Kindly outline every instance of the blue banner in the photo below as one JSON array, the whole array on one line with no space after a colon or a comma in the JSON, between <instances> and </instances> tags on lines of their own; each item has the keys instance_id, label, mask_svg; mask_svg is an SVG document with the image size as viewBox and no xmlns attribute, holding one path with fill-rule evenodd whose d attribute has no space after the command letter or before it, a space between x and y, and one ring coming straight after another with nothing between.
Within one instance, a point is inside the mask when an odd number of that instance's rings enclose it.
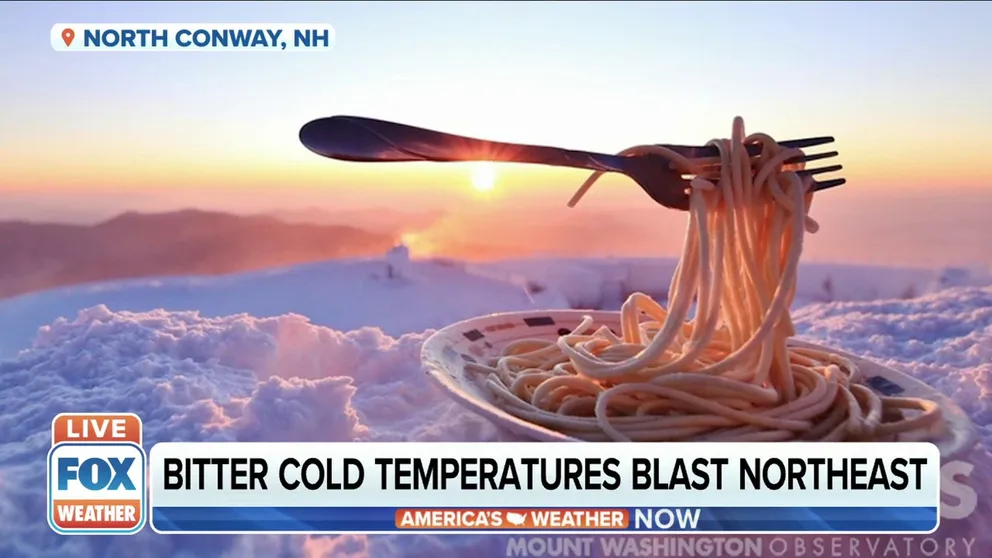
<instances>
[{"instance_id":1,"label":"blue banner","mask_svg":"<svg viewBox=\"0 0 992 558\"><path fill-rule=\"evenodd\" d=\"M634 532L649 533L676 532L775 533L929 533L936 530L939 520L938 507L752 507L568 509L560 508L495 508L451 509L447 508L413 509L385 507L152 507L151 524L156 531L166 533L302 532L313 533L422 533L426 532L475 533L601 533Z\"/></svg>"}]
</instances>

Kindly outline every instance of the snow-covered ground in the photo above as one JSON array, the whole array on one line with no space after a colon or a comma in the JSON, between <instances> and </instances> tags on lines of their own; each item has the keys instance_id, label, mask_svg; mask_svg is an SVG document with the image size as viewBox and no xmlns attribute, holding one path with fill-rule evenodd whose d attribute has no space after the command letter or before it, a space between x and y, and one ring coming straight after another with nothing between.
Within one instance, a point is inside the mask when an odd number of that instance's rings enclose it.
<instances>
[{"instance_id":1,"label":"snow-covered ground","mask_svg":"<svg viewBox=\"0 0 992 558\"><path fill-rule=\"evenodd\" d=\"M312 322L345 331L372 325L393 336L435 328L480 314L537 307L565 307L569 302L553 290L530 294L524 289L504 280L470 273L454 262L393 261L394 277L389 279L388 261L383 258L334 261L220 277L152 279L91 284L42 292L0 301L0 357L10 356L30 344L40 327L62 316L74 317L77 311L102 303L113 310L147 311L161 308L168 310L198 310L202 316L225 316L244 313L254 316L276 316L291 313L307 316Z\"/></svg>"},{"instance_id":2,"label":"snow-covered ground","mask_svg":"<svg viewBox=\"0 0 992 558\"><path fill-rule=\"evenodd\" d=\"M142 279L74 286L0 300L0 358L10 357L31 344L39 328L61 317L74 317L78 311L102 304L115 311L196 310L203 316L226 316L243 313L260 317L297 313L314 323L345 332L371 325L392 336L438 328L463 319L492 312L542 308L584 308L615 309L630 292L638 291L665 298L676 259L524 259L482 264L443 259L412 260L386 258L331 261L220 277ZM927 269L814 264L802 264L795 307L817 302L906 299L954 286L982 286L992 284L992 274L988 270L963 268ZM390 262L398 278L388 279Z\"/></svg>"},{"instance_id":3,"label":"snow-covered ground","mask_svg":"<svg viewBox=\"0 0 992 558\"><path fill-rule=\"evenodd\" d=\"M267 536L160 536L148 530L135 537L59 537L45 523L44 459L50 442L50 420L59 411L133 411L144 417L146 445L165 440L322 441L373 440L499 440L501 435L492 425L458 408L426 383L419 365L419 348L433 328L484 313L542 307L611 307L631 289L663 295L674 262L641 260L543 260L474 265L443 261L393 262L401 277L388 279L385 260L331 262L221 278L178 278L73 287L0 301L0 438L0 556L102 557L177 556L284 558L298 556L352 558L506 556L506 537L347 536L343 537ZM967 460L977 466L966 481L983 497L975 513L963 520L945 520L934 539L946 550L947 541L956 541L954 553L932 553L921 542L891 544L864 541L857 556L992 556L989 453L992 441L992 280L976 270L916 270L804 265L796 313L800 335L876 359L925 380L956 400L979 426L982 442ZM854 556L845 545L843 552L816 556Z\"/></svg>"}]
</instances>

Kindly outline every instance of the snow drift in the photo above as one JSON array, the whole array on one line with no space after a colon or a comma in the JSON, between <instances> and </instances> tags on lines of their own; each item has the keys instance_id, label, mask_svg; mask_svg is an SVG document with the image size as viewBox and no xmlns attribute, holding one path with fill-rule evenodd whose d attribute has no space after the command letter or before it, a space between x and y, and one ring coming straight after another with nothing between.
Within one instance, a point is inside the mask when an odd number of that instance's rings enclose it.
<instances>
[{"instance_id":1,"label":"snow drift","mask_svg":"<svg viewBox=\"0 0 992 558\"><path fill-rule=\"evenodd\" d=\"M135 537L60 537L49 530L45 522L44 462L51 418L60 411L131 411L144 417L147 446L164 440L314 441L382 440L399 441L444 440L499 440L501 435L491 424L461 410L432 389L420 371L418 350L430 331L391 336L373 326L345 332L315 325L296 314L261 319L243 314L214 319L195 312L116 312L98 305L40 329L34 347L0 364L0 555L86 557L120 556L329 557L417 557L504 556L506 537L316 536L159 536L147 530ZM803 336L879 360L936 385L969 412L979 426L983 444L970 460L979 465L969 480L980 494L989 494L988 452L992 445L992 288L954 288L915 299L820 304L799 311L796 325ZM945 522L938 535L977 538L977 548L992 549L987 529L978 527L992 517L986 497L971 518Z\"/></svg>"}]
</instances>

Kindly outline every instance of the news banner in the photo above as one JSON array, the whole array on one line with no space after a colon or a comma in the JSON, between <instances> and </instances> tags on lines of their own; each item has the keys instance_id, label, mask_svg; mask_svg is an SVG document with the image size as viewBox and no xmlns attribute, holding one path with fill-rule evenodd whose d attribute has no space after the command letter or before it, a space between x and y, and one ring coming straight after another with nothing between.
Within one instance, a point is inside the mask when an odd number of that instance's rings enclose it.
<instances>
[{"instance_id":1,"label":"news banner","mask_svg":"<svg viewBox=\"0 0 992 558\"><path fill-rule=\"evenodd\" d=\"M168 442L155 444L146 456L140 417L132 414L60 414L52 422L52 445L48 460L48 521L61 534L135 534L148 523L155 532L172 534L237 533L449 533L579 534L687 532L716 533L932 533L939 524L940 461L936 446L925 443L630 443L202 443Z\"/></svg>"}]
</instances>

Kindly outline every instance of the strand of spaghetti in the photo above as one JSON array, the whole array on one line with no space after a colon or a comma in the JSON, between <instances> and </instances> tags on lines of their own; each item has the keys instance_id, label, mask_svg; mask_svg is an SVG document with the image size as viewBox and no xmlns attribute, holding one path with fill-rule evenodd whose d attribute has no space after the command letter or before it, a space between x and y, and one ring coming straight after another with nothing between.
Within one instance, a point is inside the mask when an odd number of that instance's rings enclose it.
<instances>
[{"instance_id":1,"label":"strand of spaghetti","mask_svg":"<svg viewBox=\"0 0 992 558\"><path fill-rule=\"evenodd\" d=\"M812 199L809 185L783 163L801 152L780 147L769 135L745 135L743 121L737 118L729 140L712 140L720 156L694 161L659 146L638 146L622 151L620 155L658 154L669 159L680 171L691 174L689 219L683 252L670 284L668 310L641 293L633 293L622 306L618 334L586 317L576 329L554 341L529 339L512 342L491 365L469 364L466 369L486 376L484 384L500 407L518 417L582 440L653 441L684 440L741 441L922 439L941 420L938 405L918 399L880 397L863 385L860 370L849 360L822 350L788 345L795 332L789 312L796 291L798 266L805 232L815 233L819 226L808 214ZM587 179L568 203L574 206L603 173L594 173ZM743 145L760 143L762 153L753 160ZM694 302L696 314L687 321Z\"/></svg>"}]
</instances>

